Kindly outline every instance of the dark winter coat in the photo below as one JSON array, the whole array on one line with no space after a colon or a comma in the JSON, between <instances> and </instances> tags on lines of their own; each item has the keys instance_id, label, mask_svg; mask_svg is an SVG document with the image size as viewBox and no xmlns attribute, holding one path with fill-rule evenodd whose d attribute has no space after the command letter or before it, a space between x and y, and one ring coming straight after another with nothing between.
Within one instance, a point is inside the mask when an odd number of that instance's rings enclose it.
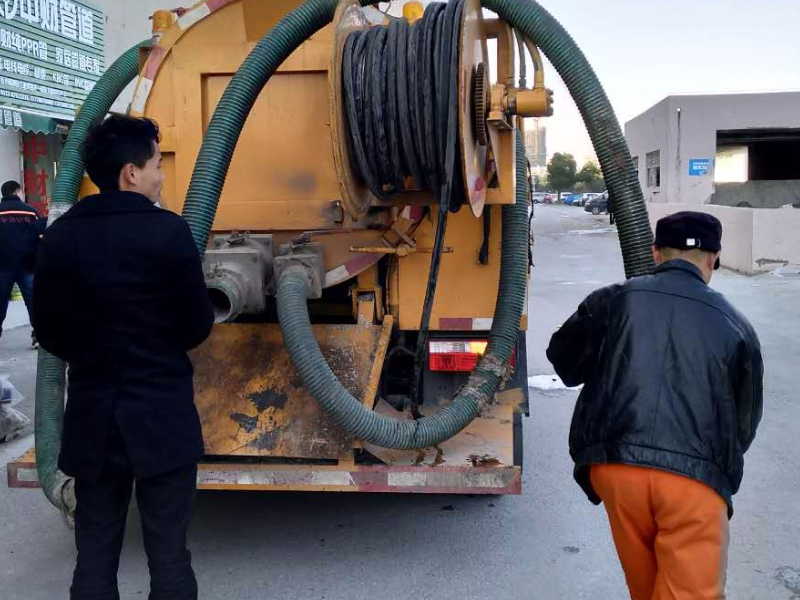
<instances>
[{"instance_id":1,"label":"dark winter coat","mask_svg":"<svg viewBox=\"0 0 800 600\"><path fill-rule=\"evenodd\" d=\"M33 207L23 202L16 196L3 197L0 203L0 271L7 272L16 272L22 269L29 271L33 269L40 236L43 232L46 223Z\"/></svg>"},{"instance_id":2,"label":"dark winter coat","mask_svg":"<svg viewBox=\"0 0 800 600\"><path fill-rule=\"evenodd\" d=\"M570 435L570 450L575 463L575 478L595 504L601 501L590 485L588 466L599 463L621 463L651 467L682 474L707 484L725 499L732 515L732 496L738 490L743 474L743 455L753 440L762 412L762 388L763 366L758 338L748 321L729 304L724 297L706 285L699 270L687 261L676 260L661 264L654 275L631 279L626 283L603 288L590 295L551 340L547 354L563 381L570 386L585 384L575 408Z\"/></svg>"},{"instance_id":3,"label":"dark winter coat","mask_svg":"<svg viewBox=\"0 0 800 600\"><path fill-rule=\"evenodd\" d=\"M140 478L164 473L197 460L204 454L201 429L193 398L193 370L186 351L200 344L208 335L214 319L198 254L187 225L180 216L154 206L146 197L127 191L90 196L79 202L47 230L42 241L35 274L33 321L41 346L69 363L68 393L59 466L66 474L86 478L97 478L104 464L106 443L113 419L117 422L136 475Z\"/></svg>"}]
</instances>

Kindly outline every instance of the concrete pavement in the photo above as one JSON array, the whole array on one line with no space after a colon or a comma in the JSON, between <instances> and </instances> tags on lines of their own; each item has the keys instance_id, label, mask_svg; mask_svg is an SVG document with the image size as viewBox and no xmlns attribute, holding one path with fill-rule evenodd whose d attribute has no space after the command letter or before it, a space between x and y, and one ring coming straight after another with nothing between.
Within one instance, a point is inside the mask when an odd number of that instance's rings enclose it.
<instances>
[{"instance_id":1,"label":"concrete pavement","mask_svg":"<svg viewBox=\"0 0 800 600\"><path fill-rule=\"evenodd\" d=\"M602 508L590 506L572 480L567 447L567 433L576 391L534 391L531 418L526 421L524 495L517 497L481 497L201 492L190 539L202 598L329 600L378 597L394 600L573 600L624 599L626 592ZM794 369L800 359L800 323L796 310L800 277L767 275L750 278L722 271L714 282L752 320L761 337L767 366L767 390L764 420L755 443L747 457L742 492L736 497L729 570L729 600L787 600L800 598L800 445L800 403L797 399ZM616 234L604 217L594 217L575 207L537 206L535 270L530 303L529 366L531 376L553 372L543 353L550 335L590 290L623 277ZM47 600L66 597L74 555L72 536L38 490L8 490L0 474L0 596L5 600ZM31 416L35 353L28 351L29 328L23 327L6 332L0 340L0 370L13 368L15 383L28 398L18 407ZM123 600L147 597L147 570L137 518L131 518L120 571L120 586ZM2 466L32 443L31 437L0 448Z\"/></svg>"}]
</instances>

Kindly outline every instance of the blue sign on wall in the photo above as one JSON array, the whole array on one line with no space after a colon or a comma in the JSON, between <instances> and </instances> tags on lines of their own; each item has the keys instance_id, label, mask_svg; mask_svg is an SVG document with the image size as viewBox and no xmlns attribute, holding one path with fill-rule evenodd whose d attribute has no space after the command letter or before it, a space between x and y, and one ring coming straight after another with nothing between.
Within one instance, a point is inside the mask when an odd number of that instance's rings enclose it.
<instances>
[{"instance_id":1,"label":"blue sign on wall","mask_svg":"<svg viewBox=\"0 0 800 600\"><path fill-rule=\"evenodd\" d=\"M689 159L689 176L704 176L709 174L711 169L711 159Z\"/></svg>"}]
</instances>

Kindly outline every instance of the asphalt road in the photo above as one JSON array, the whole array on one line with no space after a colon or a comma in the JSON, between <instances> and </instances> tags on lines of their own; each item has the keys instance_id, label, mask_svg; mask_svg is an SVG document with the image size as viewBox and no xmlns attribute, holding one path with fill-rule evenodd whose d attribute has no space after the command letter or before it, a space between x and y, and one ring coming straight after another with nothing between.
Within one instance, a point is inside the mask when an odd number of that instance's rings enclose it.
<instances>
[{"instance_id":1,"label":"asphalt road","mask_svg":"<svg viewBox=\"0 0 800 600\"><path fill-rule=\"evenodd\" d=\"M517 497L482 497L201 492L190 539L202 599L347 600L376 597L401 600L495 599L500 600L625 599L627 595L602 509L589 504L572 480L567 447L568 427L576 391L534 391L531 418L526 421L524 495ZM722 271L712 284L725 293L753 322L762 339L767 369L765 413L759 435L746 460L745 477L732 524L728 595L729 600L800 600L800 406L796 392L796 367L800 359L800 328L796 300L800 291L800 276L768 274L752 278ZM617 239L605 217L593 217L575 207L537 206L535 271L530 302L529 367L531 375L553 372L543 353L550 335L588 292L623 277ZM74 558L72 536L38 490L8 490L0 474L0 599L31 600L65 598ZM29 350L28 327L7 330L0 341L0 372L12 372L15 383L28 399L18 407L31 416L35 354ZM119 578L123 600L147 597L147 572L135 507L131 515ZM33 443L29 437L0 447L1 468Z\"/></svg>"}]
</instances>

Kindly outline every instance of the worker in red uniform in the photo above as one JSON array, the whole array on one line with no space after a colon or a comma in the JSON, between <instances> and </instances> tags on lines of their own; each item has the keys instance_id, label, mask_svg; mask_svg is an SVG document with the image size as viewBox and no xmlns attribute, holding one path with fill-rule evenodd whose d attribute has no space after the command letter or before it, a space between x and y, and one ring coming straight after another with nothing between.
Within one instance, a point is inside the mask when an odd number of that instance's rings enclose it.
<instances>
[{"instance_id":1,"label":"worker in red uniform","mask_svg":"<svg viewBox=\"0 0 800 600\"><path fill-rule=\"evenodd\" d=\"M47 221L42 219L35 209L21 199L22 190L20 184L15 181L7 181L2 186L2 199L0 203L0 335L2 335L2 325L6 317L11 292L15 282L19 288L29 313L32 305L34 261L40 238ZM35 332L32 332L32 348L38 347Z\"/></svg>"},{"instance_id":2,"label":"worker in red uniform","mask_svg":"<svg viewBox=\"0 0 800 600\"><path fill-rule=\"evenodd\" d=\"M722 226L717 219L705 213L682 212L658 221L653 252L657 266L656 273L594 291L553 336L546 354L567 386L585 384L574 410L569 447L575 463L575 478L593 503L604 503L632 600L716 600L724 598L729 518L733 515L732 498L739 488L743 472L743 455L753 441L762 411L763 365L758 338L748 321L708 285L720 261Z\"/></svg>"}]
</instances>

